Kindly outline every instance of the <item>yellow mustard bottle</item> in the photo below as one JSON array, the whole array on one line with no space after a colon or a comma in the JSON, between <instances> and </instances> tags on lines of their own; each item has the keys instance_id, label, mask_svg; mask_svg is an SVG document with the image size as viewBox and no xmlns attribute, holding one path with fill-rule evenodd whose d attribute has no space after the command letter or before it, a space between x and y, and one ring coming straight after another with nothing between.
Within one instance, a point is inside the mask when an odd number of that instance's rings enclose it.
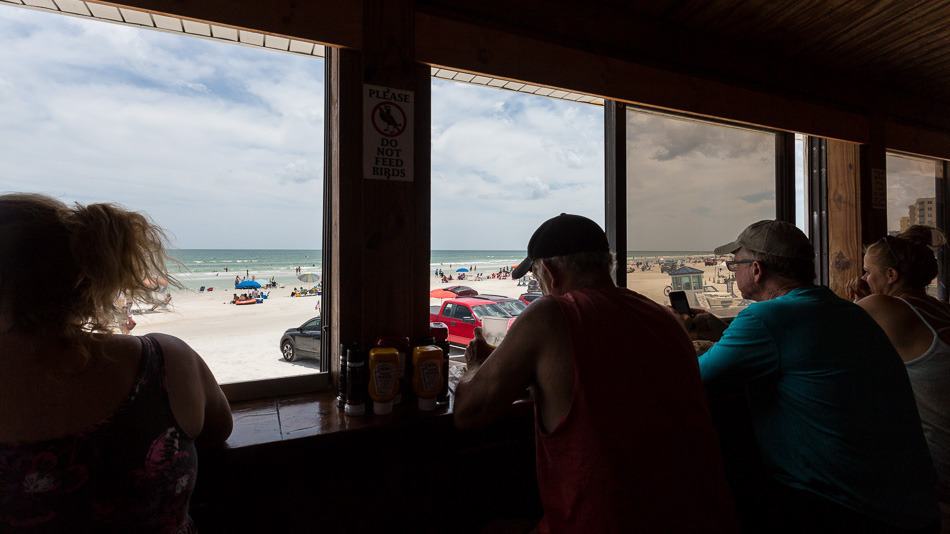
<instances>
[{"instance_id":1,"label":"yellow mustard bottle","mask_svg":"<svg viewBox=\"0 0 950 534\"><path fill-rule=\"evenodd\" d=\"M413 369L413 375L412 379L413 389L416 395L419 409L425 411L433 410L436 406L436 398L442 388L442 377L443 355L442 349L433 345L414 346L412 355Z\"/></svg>"},{"instance_id":2,"label":"yellow mustard bottle","mask_svg":"<svg viewBox=\"0 0 950 534\"><path fill-rule=\"evenodd\" d=\"M373 401L373 409L375 414L384 415L392 412L394 398L398 392L399 376L399 353L397 349L389 347L376 347L369 350L369 394Z\"/></svg>"}]
</instances>

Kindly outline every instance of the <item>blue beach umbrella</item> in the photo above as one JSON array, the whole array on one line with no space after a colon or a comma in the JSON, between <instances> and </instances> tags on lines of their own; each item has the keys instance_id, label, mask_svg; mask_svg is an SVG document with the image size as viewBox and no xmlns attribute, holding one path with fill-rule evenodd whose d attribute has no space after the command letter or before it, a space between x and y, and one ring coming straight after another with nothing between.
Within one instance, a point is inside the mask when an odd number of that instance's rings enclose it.
<instances>
[{"instance_id":1,"label":"blue beach umbrella","mask_svg":"<svg viewBox=\"0 0 950 534\"><path fill-rule=\"evenodd\" d=\"M469 269L465 267L461 267L457 269L456 268L456 272L469 272Z\"/></svg>"},{"instance_id":2,"label":"blue beach umbrella","mask_svg":"<svg viewBox=\"0 0 950 534\"><path fill-rule=\"evenodd\" d=\"M261 284L256 281L252 280L244 280L235 285L235 289L259 289L262 287Z\"/></svg>"}]
</instances>

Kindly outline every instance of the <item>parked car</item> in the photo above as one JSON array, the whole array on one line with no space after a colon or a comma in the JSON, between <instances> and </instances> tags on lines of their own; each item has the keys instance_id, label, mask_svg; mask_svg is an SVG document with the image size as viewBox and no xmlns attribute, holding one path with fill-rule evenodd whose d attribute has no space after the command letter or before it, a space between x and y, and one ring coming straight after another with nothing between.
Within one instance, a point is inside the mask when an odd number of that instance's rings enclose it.
<instances>
[{"instance_id":1,"label":"parked car","mask_svg":"<svg viewBox=\"0 0 950 534\"><path fill-rule=\"evenodd\" d=\"M527 292L529 293L524 293L520 295L519 300L527 305L529 305L535 300L539 298L543 295L541 292Z\"/></svg>"},{"instance_id":2,"label":"parked car","mask_svg":"<svg viewBox=\"0 0 950 534\"><path fill-rule=\"evenodd\" d=\"M301 358L320 358L321 350L321 341L322 333L320 317L316 317L307 321L297 328L292 328L285 331L280 340L279 347L281 354L286 361L291 362Z\"/></svg>"},{"instance_id":3,"label":"parked car","mask_svg":"<svg viewBox=\"0 0 950 534\"><path fill-rule=\"evenodd\" d=\"M527 304L519 299L517 299L500 295L484 294L479 294L478 298L489 300L493 302L500 307L507 313L513 317L517 317L519 315L527 308Z\"/></svg>"},{"instance_id":4,"label":"parked car","mask_svg":"<svg viewBox=\"0 0 950 534\"><path fill-rule=\"evenodd\" d=\"M468 286L455 285L442 288L445 290L456 294L457 297L470 297L478 295L478 292L474 289Z\"/></svg>"},{"instance_id":5,"label":"parked car","mask_svg":"<svg viewBox=\"0 0 950 534\"><path fill-rule=\"evenodd\" d=\"M448 299L438 306L430 306L430 322L442 322L448 325L449 331L448 341L453 344L460 345L467 345L474 337L474 328L482 326L482 317L496 317L509 318L513 317L492 301L476 297L464 297L454 299Z\"/></svg>"}]
</instances>

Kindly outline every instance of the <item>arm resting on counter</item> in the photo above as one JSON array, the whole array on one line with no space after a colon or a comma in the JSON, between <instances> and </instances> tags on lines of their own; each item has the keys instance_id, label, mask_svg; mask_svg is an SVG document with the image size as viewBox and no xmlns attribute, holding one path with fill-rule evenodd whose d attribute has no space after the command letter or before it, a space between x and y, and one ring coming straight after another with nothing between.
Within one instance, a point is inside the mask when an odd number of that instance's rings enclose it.
<instances>
[{"instance_id":1,"label":"arm resting on counter","mask_svg":"<svg viewBox=\"0 0 950 534\"><path fill-rule=\"evenodd\" d=\"M558 304L552 300L543 298L536 301L518 317L500 345L481 364L478 357L471 358L469 367L457 386L454 407L454 419L456 427L462 429L487 425L510 410L511 404L523 395L526 388L535 384L538 364L544 341L552 337L551 330L561 324L563 320ZM484 349L478 339L470 343L469 351L480 351Z\"/></svg>"}]
</instances>

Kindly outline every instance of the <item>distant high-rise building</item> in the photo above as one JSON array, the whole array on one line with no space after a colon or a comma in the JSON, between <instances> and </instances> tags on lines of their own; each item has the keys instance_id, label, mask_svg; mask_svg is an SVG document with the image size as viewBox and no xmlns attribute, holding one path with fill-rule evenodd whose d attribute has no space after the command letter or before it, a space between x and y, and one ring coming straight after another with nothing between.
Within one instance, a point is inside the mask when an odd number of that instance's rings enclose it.
<instances>
[{"instance_id":1,"label":"distant high-rise building","mask_svg":"<svg viewBox=\"0 0 950 534\"><path fill-rule=\"evenodd\" d=\"M936 227L936 218L935 197L919 198L914 203L908 206L908 217L901 217L900 224L901 231L906 230L910 226L915 224Z\"/></svg>"},{"instance_id":2,"label":"distant high-rise building","mask_svg":"<svg viewBox=\"0 0 950 534\"><path fill-rule=\"evenodd\" d=\"M899 232L903 232L907 230L911 225L911 218L908 216L904 216L900 218L900 225ZM898 232L894 232L895 234ZM913 209L913 207L910 208Z\"/></svg>"}]
</instances>

